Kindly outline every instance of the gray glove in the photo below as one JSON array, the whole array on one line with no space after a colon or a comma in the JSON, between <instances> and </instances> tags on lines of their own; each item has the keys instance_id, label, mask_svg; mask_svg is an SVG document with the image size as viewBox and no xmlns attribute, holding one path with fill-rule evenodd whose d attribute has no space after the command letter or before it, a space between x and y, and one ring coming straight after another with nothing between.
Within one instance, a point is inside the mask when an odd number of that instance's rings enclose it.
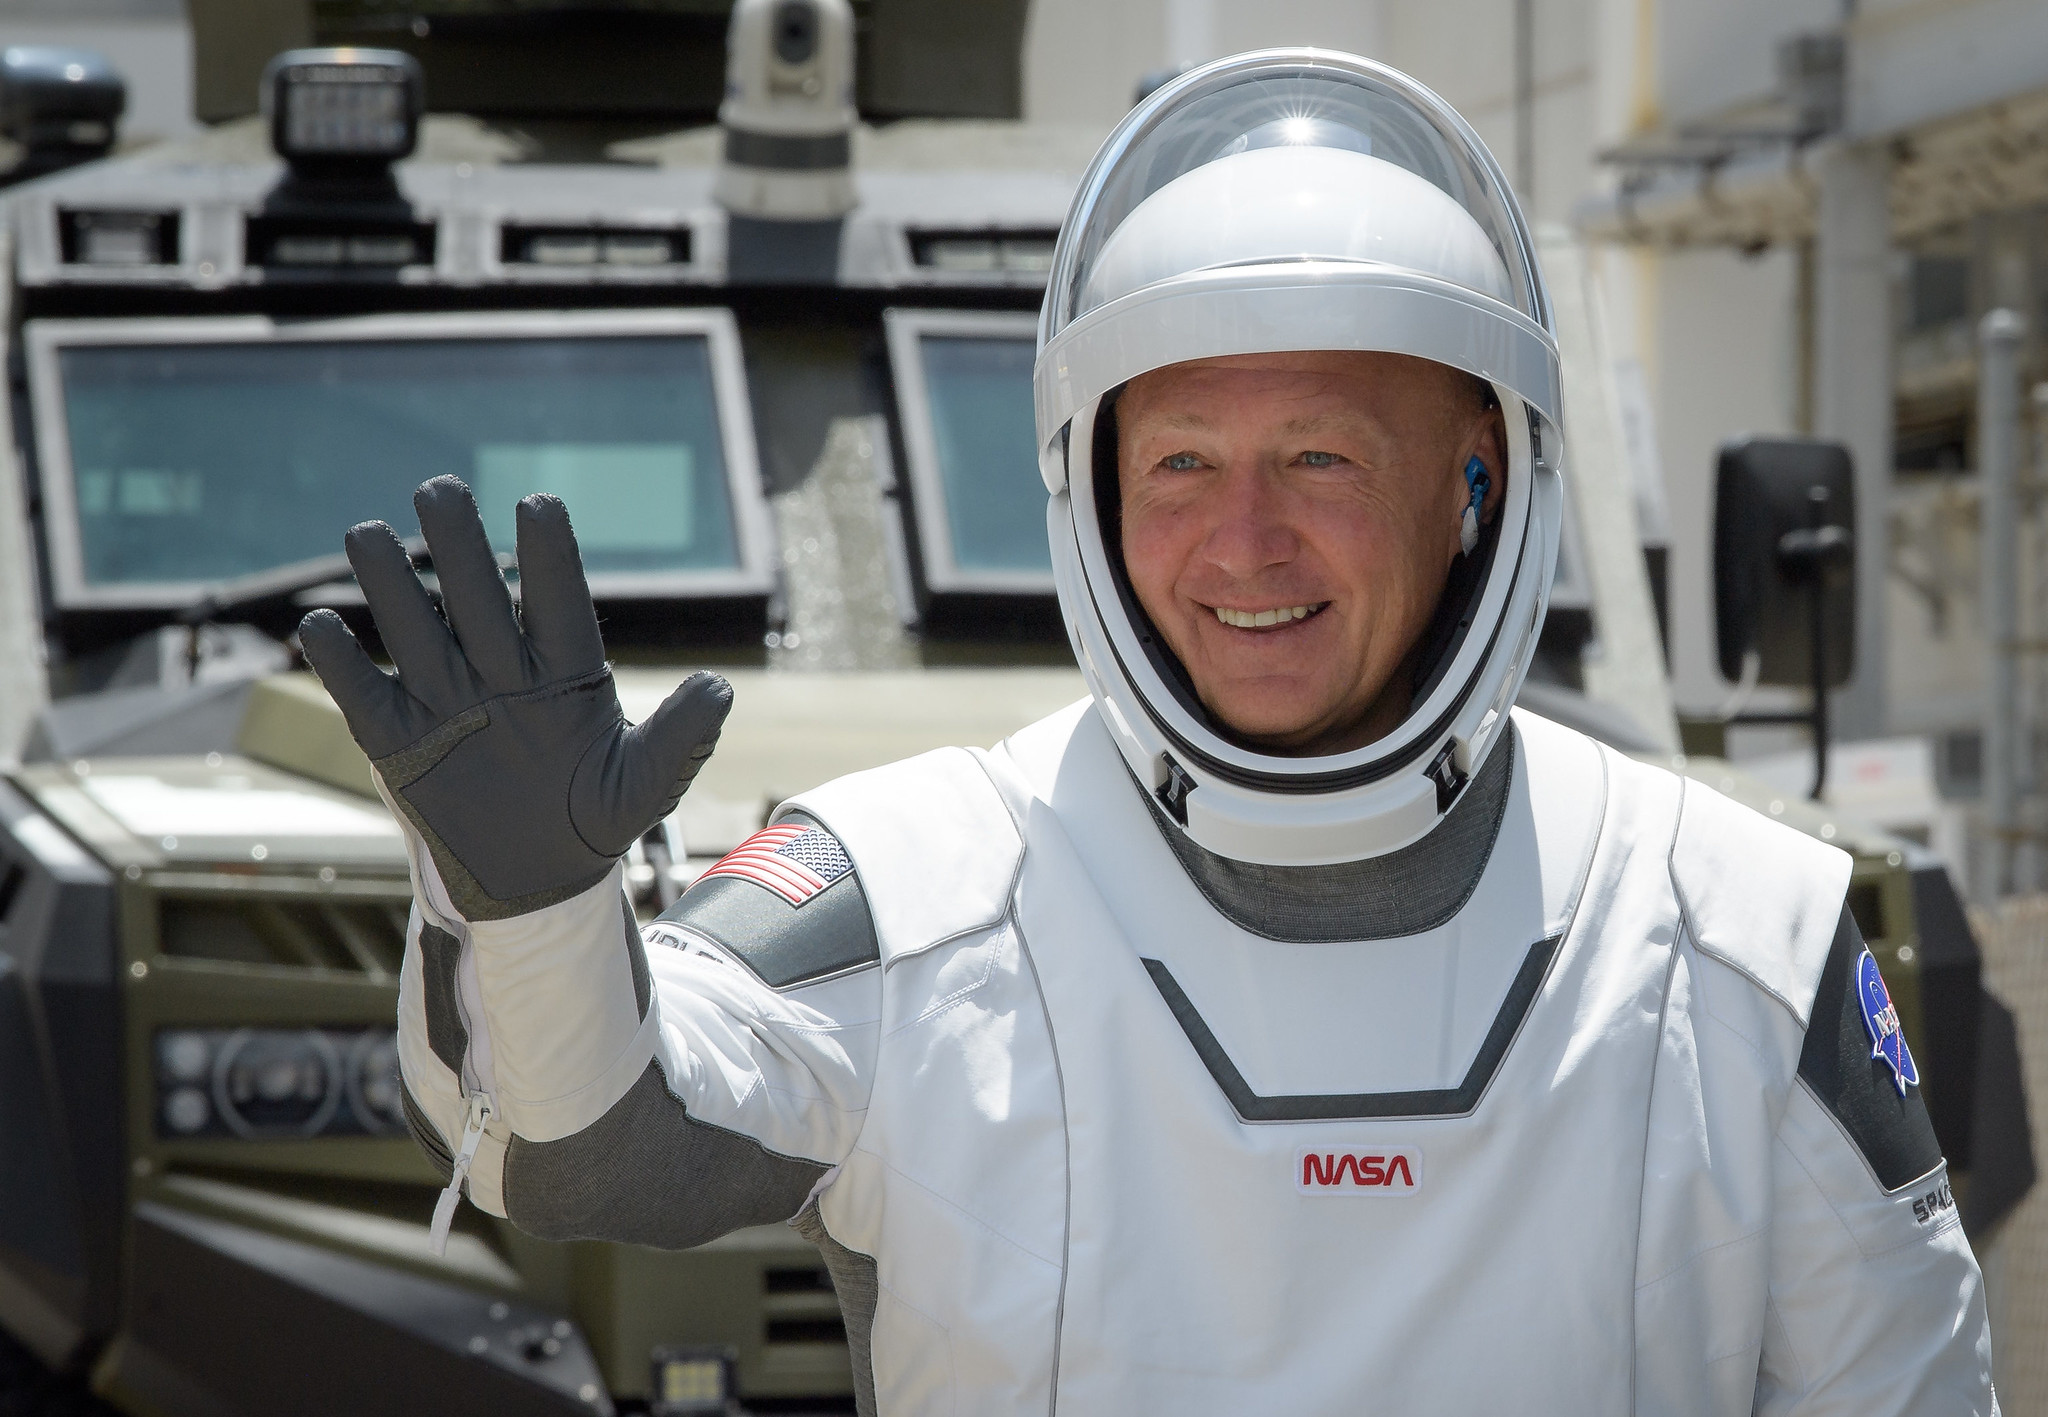
<instances>
[{"instance_id":1,"label":"gray glove","mask_svg":"<svg viewBox=\"0 0 2048 1417\"><path fill-rule=\"evenodd\" d=\"M670 812L712 751L731 702L730 686L718 675L692 675L640 726L625 723L565 507L551 495L528 496L517 505L517 551L524 616L516 616L467 485L444 475L419 487L414 501L440 582L446 621L414 573L403 545L385 522L364 522L346 533L346 551L398 674L386 675L369 659L339 616L325 609L307 615L299 628L306 657L338 704L397 807L426 844L455 908L468 920L504 920L572 898L600 881L637 837Z\"/></svg>"}]
</instances>

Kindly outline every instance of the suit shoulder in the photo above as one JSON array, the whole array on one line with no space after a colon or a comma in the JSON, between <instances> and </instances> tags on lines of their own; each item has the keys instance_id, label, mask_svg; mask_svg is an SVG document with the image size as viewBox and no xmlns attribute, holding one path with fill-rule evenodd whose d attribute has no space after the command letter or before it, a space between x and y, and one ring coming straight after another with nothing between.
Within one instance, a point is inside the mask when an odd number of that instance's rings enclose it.
<instances>
[{"instance_id":1,"label":"suit shoulder","mask_svg":"<svg viewBox=\"0 0 2048 1417\"><path fill-rule=\"evenodd\" d=\"M995 924L1006 915L1024 844L1015 820L977 751L947 747L834 781L790 800L783 810L803 814L828 832L850 859L870 909L881 958L885 961Z\"/></svg>"},{"instance_id":2,"label":"suit shoulder","mask_svg":"<svg viewBox=\"0 0 2048 1417\"><path fill-rule=\"evenodd\" d=\"M1812 1000L1840 920L1852 866L1848 853L1741 805L1697 780L1687 780L1669 868L1695 947L1742 973L1790 1011L1803 1029L1810 1017Z\"/></svg>"},{"instance_id":3,"label":"suit shoulder","mask_svg":"<svg viewBox=\"0 0 2048 1417\"><path fill-rule=\"evenodd\" d=\"M836 837L800 813L787 813L714 864L642 933L647 941L687 947L689 932L709 938L776 990L800 987L875 964L880 956L872 913L851 860Z\"/></svg>"}]
</instances>

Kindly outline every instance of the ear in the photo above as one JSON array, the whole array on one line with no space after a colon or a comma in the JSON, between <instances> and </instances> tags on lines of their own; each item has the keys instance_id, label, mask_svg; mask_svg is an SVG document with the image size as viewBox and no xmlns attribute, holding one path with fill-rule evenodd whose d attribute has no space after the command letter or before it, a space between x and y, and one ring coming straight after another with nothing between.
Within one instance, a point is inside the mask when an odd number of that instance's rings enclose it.
<instances>
[{"instance_id":1,"label":"ear","mask_svg":"<svg viewBox=\"0 0 2048 1417\"><path fill-rule=\"evenodd\" d=\"M1482 410L1471 424L1455 465L1462 470L1469 458L1476 457L1486 466L1489 476L1489 486L1481 513L1482 522L1490 523L1499 510L1505 493L1506 473L1508 462L1503 412L1497 405Z\"/></svg>"}]
</instances>

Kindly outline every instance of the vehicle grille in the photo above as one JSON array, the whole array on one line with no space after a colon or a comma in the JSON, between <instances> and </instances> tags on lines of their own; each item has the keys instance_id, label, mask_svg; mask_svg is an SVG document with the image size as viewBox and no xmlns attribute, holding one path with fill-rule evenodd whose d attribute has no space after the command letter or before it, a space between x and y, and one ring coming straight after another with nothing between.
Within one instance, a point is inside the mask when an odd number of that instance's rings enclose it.
<instances>
[{"instance_id":1,"label":"vehicle grille","mask_svg":"<svg viewBox=\"0 0 2048 1417\"><path fill-rule=\"evenodd\" d=\"M542 267L653 266L688 264L692 257L692 232L687 226L672 229L582 226L533 226L508 224L501 229L500 259L505 265Z\"/></svg>"},{"instance_id":2,"label":"vehicle grille","mask_svg":"<svg viewBox=\"0 0 2048 1417\"><path fill-rule=\"evenodd\" d=\"M392 902L186 896L164 898L160 911L160 952L171 957L359 973L382 979L396 976L402 963L407 917L405 904Z\"/></svg>"}]
</instances>

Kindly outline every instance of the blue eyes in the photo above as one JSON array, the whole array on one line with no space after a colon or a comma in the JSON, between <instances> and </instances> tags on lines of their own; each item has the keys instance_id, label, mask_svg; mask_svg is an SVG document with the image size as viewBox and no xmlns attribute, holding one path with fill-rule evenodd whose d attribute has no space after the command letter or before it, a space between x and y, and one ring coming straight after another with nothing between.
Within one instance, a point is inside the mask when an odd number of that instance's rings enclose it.
<instances>
[{"instance_id":1,"label":"blue eyes","mask_svg":"<svg viewBox=\"0 0 2048 1417\"><path fill-rule=\"evenodd\" d=\"M1180 452L1161 459L1159 466L1167 470L1178 471L1191 471L1200 468L1203 464L1199 456L1190 452ZM1322 469L1336 467L1345 461L1342 455L1320 451L1309 451L1301 454L1297 460L1300 464L1313 468Z\"/></svg>"}]
</instances>

